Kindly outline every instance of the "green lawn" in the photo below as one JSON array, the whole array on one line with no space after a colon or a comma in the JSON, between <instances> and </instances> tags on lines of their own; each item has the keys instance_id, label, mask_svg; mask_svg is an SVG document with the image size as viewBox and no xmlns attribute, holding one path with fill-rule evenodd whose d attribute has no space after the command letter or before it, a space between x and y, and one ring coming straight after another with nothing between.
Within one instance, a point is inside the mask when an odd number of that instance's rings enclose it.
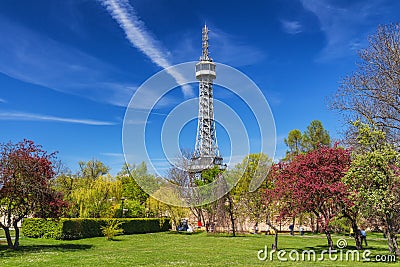
<instances>
[{"instance_id":1,"label":"green lawn","mask_svg":"<svg viewBox=\"0 0 400 267\"><path fill-rule=\"evenodd\" d=\"M279 262L275 256L273 261L260 261L257 257L257 252L265 247L265 245L272 246L273 236L257 235L246 235L234 238L221 235L209 235L202 233L189 235L171 232L164 233L118 236L115 241L108 241L104 238L94 238L71 241L63 241L44 239L21 238L21 247L20 251L11 251L7 250L3 240L0 241L0 266L130 266L258 266L301 266L312 265L335 266L400 266L399 262L390 264L386 263L343 261L330 261L326 256L324 262L307 262L303 261L295 262ZM293 249L301 250L314 248L318 254L326 247L326 240L324 236L296 236L280 235L279 240L279 249L286 249L288 252ZM386 241L376 236L370 235L368 242L373 255L378 254L388 254ZM346 236L349 249L354 249L354 240ZM342 236L334 236L334 242Z\"/></svg>"}]
</instances>

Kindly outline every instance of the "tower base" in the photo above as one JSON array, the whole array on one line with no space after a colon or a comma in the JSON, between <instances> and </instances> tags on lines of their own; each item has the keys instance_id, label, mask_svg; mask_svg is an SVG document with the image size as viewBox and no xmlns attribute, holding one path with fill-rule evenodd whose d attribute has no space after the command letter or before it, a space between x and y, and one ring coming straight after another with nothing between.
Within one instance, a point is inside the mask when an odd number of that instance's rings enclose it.
<instances>
[{"instance_id":1,"label":"tower base","mask_svg":"<svg viewBox=\"0 0 400 267\"><path fill-rule=\"evenodd\" d=\"M189 170L190 173L200 173L204 170L206 170L214 168L214 166L218 166L220 170L225 170L226 168L226 164L223 164L223 159L222 157L212 156L202 156L200 157L192 157L190 161Z\"/></svg>"}]
</instances>

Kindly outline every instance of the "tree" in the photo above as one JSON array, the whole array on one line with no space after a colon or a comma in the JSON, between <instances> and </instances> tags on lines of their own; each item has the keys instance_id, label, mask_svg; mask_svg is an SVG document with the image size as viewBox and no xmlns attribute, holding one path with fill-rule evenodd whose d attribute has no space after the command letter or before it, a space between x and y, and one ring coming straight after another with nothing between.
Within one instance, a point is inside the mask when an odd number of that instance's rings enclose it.
<instances>
[{"instance_id":1,"label":"tree","mask_svg":"<svg viewBox=\"0 0 400 267\"><path fill-rule=\"evenodd\" d=\"M368 125L357 122L354 124L358 129L359 134L357 139L359 145L359 149L354 155L354 159L349 170L343 180L354 192L353 197L364 213L368 217L372 217L381 222L384 226L388 241L389 251L400 257L400 253L397 241L397 234L400 228L400 154L392 145L385 142L386 138L384 133L376 128L372 128Z\"/></svg>"},{"instance_id":2,"label":"tree","mask_svg":"<svg viewBox=\"0 0 400 267\"><path fill-rule=\"evenodd\" d=\"M284 139L285 144L287 145L289 149L286 153L286 155L283 161L289 162L293 160L297 155L313 150L317 149L321 146L331 146L331 140L328 132L323 126L321 121L317 120L313 120L304 132L305 133L301 133L299 129L295 129L289 132L288 137ZM308 213L312 222L314 219L314 213ZM295 218L293 215L292 220L292 224L295 225ZM319 223L317 219L317 232L319 227ZM299 217L302 218L304 214L298 214Z\"/></svg>"},{"instance_id":3,"label":"tree","mask_svg":"<svg viewBox=\"0 0 400 267\"><path fill-rule=\"evenodd\" d=\"M313 120L307 128L303 135L303 147L304 151L308 151L317 149L321 146L330 146L331 144L331 140L328 132L323 126L322 122L318 120Z\"/></svg>"},{"instance_id":4,"label":"tree","mask_svg":"<svg viewBox=\"0 0 400 267\"><path fill-rule=\"evenodd\" d=\"M340 217L339 215L337 219L347 219L346 221L350 223L354 234L354 237L356 245L356 249L360 250L362 247L361 233L358 226L358 222L360 218L360 207L359 203L354 197L355 192L348 186L349 191L348 192L348 200L350 200L350 202L346 201L339 202L339 207L341 208Z\"/></svg>"},{"instance_id":5,"label":"tree","mask_svg":"<svg viewBox=\"0 0 400 267\"><path fill-rule=\"evenodd\" d=\"M285 160L289 160L289 161L301 153L304 152L303 143L303 135L300 130L296 129L289 131L288 137L284 139L284 142L289 149L286 153L286 157Z\"/></svg>"},{"instance_id":6,"label":"tree","mask_svg":"<svg viewBox=\"0 0 400 267\"><path fill-rule=\"evenodd\" d=\"M147 201L147 206L153 211L161 217L164 216L168 216L171 220L175 229L180 224L182 219L189 217L190 209L185 207L179 206L171 205L165 202L158 201L157 199L169 200L169 202L176 203L180 202L180 197L178 192L172 188L168 187L164 187L155 192L154 195L149 197Z\"/></svg>"},{"instance_id":7,"label":"tree","mask_svg":"<svg viewBox=\"0 0 400 267\"><path fill-rule=\"evenodd\" d=\"M278 250L278 229L274 223L274 217L280 222L288 217L294 218L297 212L303 212L301 211L296 211L293 206L294 206L293 199L293 193L290 191L285 191L288 186L290 185L291 181L285 181L285 177L288 173L284 171L293 161L283 162L277 163L272 165L271 169L267 177L265 193L264 198L265 202L265 206L267 210L266 215L266 221L267 225L273 229L275 233L274 242L272 246L272 250ZM294 160L297 158L296 156ZM287 182L288 184L284 183Z\"/></svg>"},{"instance_id":8,"label":"tree","mask_svg":"<svg viewBox=\"0 0 400 267\"><path fill-rule=\"evenodd\" d=\"M122 196L122 186L121 182L113 177L108 173L110 169L102 162L94 159L87 162L81 161L79 162L80 172L75 175L68 174L62 175L56 179L54 186L67 192L68 199L73 205L73 215L81 217L90 217L94 218L99 217L114 217L118 211L119 200Z\"/></svg>"},{"instance_id":9,"label":"tree","mask_svg":"<svg viewBox=\"0 0 400 267\"><path fill-rule=\"evenodd\" d=\"M281 195L277 193L277 188L274 187L280 183L276 180L277 176L281 167L281 164L273 164L265 182L265 192L264 197L266 213L265 215L266 219L266 224L274 230L274 242L271 249L277 251L278 247L278 229L274 223L273 217L281 212L283 209L285 199L276 196Z\"/></svg>"},{"instance_id":10,"label":"tree","mask_svg":"<svg viewBox=\"0 0 400 267\"><path fill-rule=\"evenodd\" d=\"M78 163L81 171L81 177L88 179L94 180L101 176L106 174L109 172L110 168L100 161L96 160L92 159L94 160L90 160L87 162L81 161Z\"/></svg>"},{"instance_id":11,"label":"tree","mask_svg":"<svg viewBox=\"0 0 400 267\"><path fill-rule=\"evenodd\" d=\"M0 145L0 186L0 213L5 217L5 221L0 223L0 225L4 230L9 248L13 249L17 249L19 245L19 231L18 224L25 216L32 215L47 217L59 217L67 204L61 200L61 196L50 187L50 181L55 175L55 153L47 154L40 145L36 145L33 141L25 140L16 144L10 143ZM15 239L13 244L11 237L10 232L11 226L15 229Z\"/></svg>"},{"instance_id":12,"label":"tree","mask_svg":"<svg viewBox=\"0 0 400 267\"><path fill-rule=\"evenodd\" d=\"M74 200L72 196L73 192L82 184L82 182L79 178L72 174L68 171L64 171L66 172L59 174L55 179L51 180L51 187L56 191L61 193L63 197L63 200L67 202L69 205L67 210L65 216L72 217L79 217L79 206Z\"/></svg>"},{"instance_id":13,"label":"tree","mask_svg":"<svg viewBox=\"0 0 400 267\"><path fill-rule=\"evenodd\" d=\"M238 164L231 170L229 170L224 173L224 177L228 184L234 188L225 196L226 198L227 205L226 209L231 219L232 228L235 228L235 220L245 222L248 218L255 223L258 223L264 220L266 211L265 208L264 196L265 188L265 182L261 184L261 186L255 190L253 190L251 185L253 180L261 181L261 180L265 181L269 169L272 164L272 160L266 155L262 153L255 154L250 154L244 158L242 162Z\"/></svg>"},{"instance_id":14,"label":"tree","mask_svg":"<svg viewBox=\"0 0 400 267\"><path fill-rule=\"evenodd\" d=\"M129 199L138 201L141 205L145 204L149 196L139 185L136 180L144 179L148 181L155 180L155 179L152 175L148 173L146 164L143 161L140 165L136 166L137 165L124 164L123 168L117 175L116 179L122 182L123 196Z\"/></svg>"},{"instance_id":15,"label":"tree","mask_svg":"<svg viewBox=\"0 0 400 267\"><path fill-rule=\"evenodd\" d=\"M304 132L304 133L297 129L291 130L288 135L289 136L283 140L288 148L285 155L284 161L291 161L293 158L302 153L317 149L321 146L331 146L331 139L329 134L327 130L323 126L322 122L318 120L313 120Z\"/></svg>"},{"instance_id":16,"label":"tree","mask_svg":"<svg viewBox=\"0 0 400 267\"><path fill-rule=\"evenodd\" d=\"M333 250L333 243L330 232L329 223L334 217L340 214L343 205L352 205L348 198L348 188L341 180L350 165L350 151L336 146L332 148L327 146L323 146L305 154L301 154L296 157L289 163L280 163L271 170L271 179L274 183L272 194L275 200L279 200L281 206L280 211L281 217L291 217L303 212L309 212L313 213L320 219L322 227L326 235L329 248Z\"/></svg>"},{"instance_id":17,"label":"tree","mask_svg":"<svg viewBox=\"0 0 400 267\"><path fill-rule=\"evenodd\" d=\"M238 216L244 217L248 217L256 223L260 222L263 220L265 213L265 209L263 195L265 192L265 182L261 184L261 186L256 190L250 193L250 185L252 180L261 178L265 181L265 177L267 176L269 169L272 164L272 160L266 155L262 153L258 153L256 154L249 154L237 167L237 174L241 175L241 177L236 185L231 192L236 201Z\"/></svg>"},{"instance_id":18,"label":"tree","mask_svg":"<svg viewBox=\"0 0 400 267\"><path fill-rule=\"evenodd\" d=\"M121 199L122 195L122 186L120 181L116 181L111 175L106 175L104 176L99 176L96 180L92 180L89 177L89 181L82 180L78 187L74 190L71 196L73 201L77 203L79 207L79 217L83 218L92 217L90 218L109 217L113 217L114 213L112 207Z\"/></svg>"},{"instance_id":19,"label":"tree","mask_svg":"<svg viewBox=\"0 0 400 267\"><path fill-rule=\"evenodd\" d=\"M206 195L217 193L221 190L225 192L227 191L227 185L224 179L218 179L222 177L224 170L220 170L219 166L214 166L213 168L202 170L200 178L190 173L190 176L194 178L194 183L199 191L198 192L199 196ZM191 207L192 212L200 218L203 217L203 222L205 219L205 214L207 217L208 224L216 226L214 225L217 220L220 227L223 224L226 211L225 206L225 202L230 200L229 192L221 198L214 201L213 202L196 207ZM231 222L232 224L233 236L235 236L235 226L232 212L230 214ZM218 184L218 186L210 188L206 186L218 180L223 182ZM216 227L212 227L215 232Z\"/></svg>"},{"instance_id":20,"label":"tree","mask_svg":"<svg viewBox=\"0 0 400 267\"><path fill-rule=\"evenodd\" d=\"M369 46L358 53L361 60L357 65L357 70L343 79L340 83L339 88L331 104L331 107L341 112L346 120L350 122L358 120L371 125L373 124L385 132L389 142L399 147L400 145L400 37L400 25L398 23L379 26L376 33L368 38ZM356 143L357 133L354 133L355 128L350 127L348 135L348 138L351 143Z\"/></svg>"}]
</instances>

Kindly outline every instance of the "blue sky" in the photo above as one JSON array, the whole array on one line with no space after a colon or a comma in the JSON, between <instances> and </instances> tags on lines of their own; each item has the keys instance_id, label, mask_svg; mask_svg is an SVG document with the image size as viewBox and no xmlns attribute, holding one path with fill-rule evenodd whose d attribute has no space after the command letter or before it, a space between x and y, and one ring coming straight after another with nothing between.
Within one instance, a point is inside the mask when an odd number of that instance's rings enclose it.
<instances>
[{"instance_id":1,"label":"blue sky","mask_svg":"<svg viewBox=\"0 0 400 267\"><path fill-rule=\"evenodd\" d=\"M112 1L67 0L63 1L43 0L38 1L18 0L2 0L0 4L0 142L19 141L25 138L31 139L50 151L59 150L59 158L73 171L77 170L79 160L99 159L112 168L115 174L123 164L122 145L122 125L126 107L136 89L147 79L165 67L182 62L197 60L201 53L201 29L206 21L210 29L210 51L214 60L234 67L246 74L258 85L267 99L274 115L277 133L277 158L283 156L286 150L283 139L291 129L297 128L303 131L312 119L320 119L334 138L339 138L343 125L339 115L327 109L327 100L334 94L340 79L354 70L357 60L357 50L367 46L367 36L375 31L377 25L397 21L400 13L400 2L385 0L363 1L289 0L252 1L246 3L233 1L151 1L147 0L129 1L116 0ZM171 109L179 103L197 95L197 88L188 86L166 98L164 105ZM195 123L191 123L183 132L194 143ZM123 18L118 7L128 11L129 17ZM224 101L226 94L216 92L216 98ZM221 141L225 135L221 130ZM192 146L189 141L184 146Z\"/></svg>"}]
</instances>

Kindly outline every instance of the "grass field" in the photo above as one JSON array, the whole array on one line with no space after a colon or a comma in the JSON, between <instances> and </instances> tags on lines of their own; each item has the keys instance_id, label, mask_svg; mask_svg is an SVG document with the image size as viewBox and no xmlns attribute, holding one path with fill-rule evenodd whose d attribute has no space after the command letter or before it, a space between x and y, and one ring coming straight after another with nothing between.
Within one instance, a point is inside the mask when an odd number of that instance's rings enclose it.
<instances>
[{"instance_id":1,"label":"grass field","mask_svg":"<svg viewBox=\"0 0 400 267\"><path fill-rule=\"evenodd\" d=\"M202 233L188 235L171 232L150 234L118 236L115 241L108 241L104 238L93 238L71 241L63 241L44 239L21 238L21 250L15 251L7 250L4 239L0 240L0 266L145 266L307 266L311 265L332 266L400 266L399 263L388 263L345 261L330 261L326 255L323 262L314 261L280 262L275 255L273 260L260 261L257 256L257 252L267 246L271 247L273 237L262 235L246 235L233 238L222 235L209 235ZM296 249L300 252L305 249L315 249L318 258L322 250L326 249L326 239L324 235L308 236L296 236L280 235L279 240L279 249L285 249L289 253L291 249ZM379 237L370 235L367 249L372 250L372 255L381 254L388 255L386 240ZM348 249L354 249L354 240L346 236L348 244ZM335 235L334 242L343 237ZM285 258L289 258L287 253Z\"/></svg>"}]
</instances>

